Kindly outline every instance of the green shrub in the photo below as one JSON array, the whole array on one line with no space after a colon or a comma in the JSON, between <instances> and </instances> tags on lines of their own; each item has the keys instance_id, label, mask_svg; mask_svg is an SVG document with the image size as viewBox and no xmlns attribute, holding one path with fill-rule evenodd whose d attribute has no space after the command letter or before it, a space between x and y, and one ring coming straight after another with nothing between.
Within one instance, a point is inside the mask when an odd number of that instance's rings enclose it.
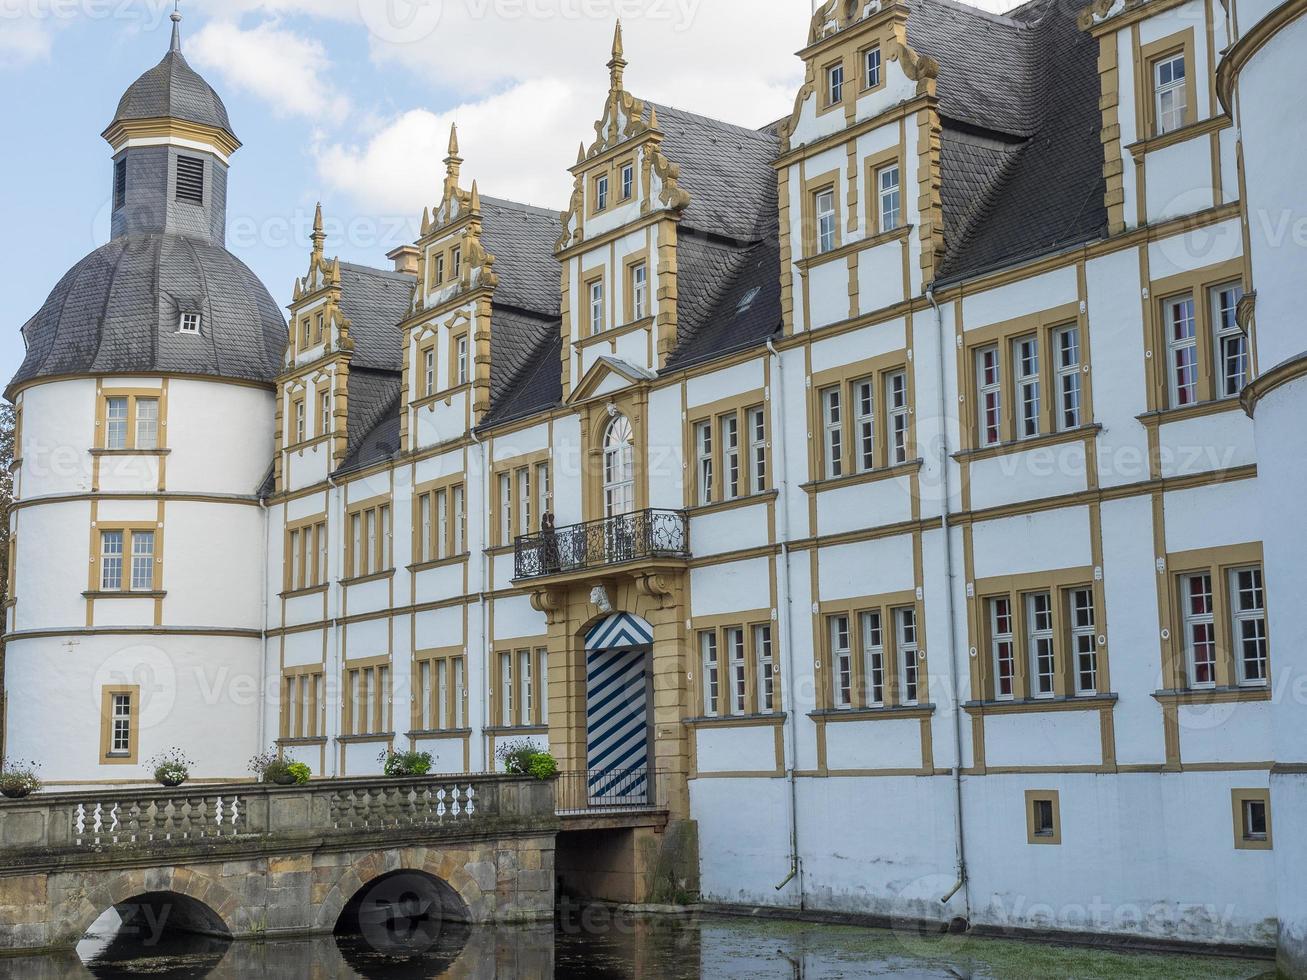
<instances>
[{"instance_id":1,"label":"green shrub","mask_svg":"<svg viewBox=\"0 0 1307 980\"><path fill-rule=\"evenodd\" d=\"M497 749L496 756L502 764L505 773L513 775L530 775L542 780L552 778L557 775L558 769L557 762L551 754L541 750L533 740L526 738L521 738L504 743Z\"/></svg>"},{"instance_id":2,"label":"green shrub","mask_svg":"<svg viewBox=\"0 0 1307 980\"><path fill-rule=\"evenodd\" d=\"M400 752L384 752L378 757L383 765L383 773L388 776L419 776L429 774L433 763L431 753L408 750Z\"/></svg>"},{"instance_id":3,"label":"green shrub","mask_svg":"<svg viewBox=\"0 0 1307 980\"><path fill-rule=\"evenodd\" d=\"M558 773L558 764L554 757L548 752L537 752L531 758L529 765L529 773L540 781L554 778Z\"/></svg>"},{"instance_id":4,"label":"green shrub","mask_svg":"<svg viewBox=\"0 0 1307 980\"><path fill-rule=\"evenodd\" d=\"M293 762L287 765L287 771L294 777L296 785L302 785L306 784L310 781L312 774L310 767L306 764L302 762Z\"/></svg>"}]
</instances>

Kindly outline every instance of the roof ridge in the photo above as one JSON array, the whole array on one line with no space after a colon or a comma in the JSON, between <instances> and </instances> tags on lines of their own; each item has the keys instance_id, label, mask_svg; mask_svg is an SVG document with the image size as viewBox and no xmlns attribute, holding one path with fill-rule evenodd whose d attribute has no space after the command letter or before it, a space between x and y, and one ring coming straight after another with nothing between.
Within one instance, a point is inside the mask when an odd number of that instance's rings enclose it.
<instances>
[{"instance_id":1,"label":"roof ridge","mask_svg":"<svg viewBox=\"0 0 1307 980\"><path fill-rule=\"evenodd\" d=\"M414 273L404 273L393 270L374 267L360 263L340 260L340 269L383 277L412 284L416 281L417 277Z\"/></svg>"},{"instance_id":2,"label":"roof ridge","mask_svg":"<svg viewBox=\"0 0 1307 980\"><path fill-rule=\"evenodd\" d=\"M483 205L488 203L496 206L538 215L555 221L559 220L560 211L546 207L483 194L481 200Z\"/></svg>"}]
</instances>

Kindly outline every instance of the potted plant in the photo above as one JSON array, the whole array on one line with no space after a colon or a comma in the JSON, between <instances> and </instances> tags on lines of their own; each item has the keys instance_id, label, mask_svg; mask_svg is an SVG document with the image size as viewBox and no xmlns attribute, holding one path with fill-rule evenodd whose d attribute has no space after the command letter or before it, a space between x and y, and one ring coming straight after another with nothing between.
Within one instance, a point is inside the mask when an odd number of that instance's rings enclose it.
<instances>
[{"instance_id":1,"label":"potted plant","mask_svg":"<svg viewBox=\"0 0 1307 980\"><path fill-rule=\"evenodd\" d=\"M173 747L156 754L146 764L152 767L155 780L161 785L167 787L181 786L190 776L190 767L194 764L179 748Z\"/></svg>"},{"instance_id":2,"label":"potted plant","mask_svg":"<svg viewBox=\"0 0 1307 980\"><path fill-rule=\"evenodd\" d=\"M384 774L391 777L414 776L421 776L429 773L434 762L430 753L411 750L396 752L387 750L381 753L377 760L382 764Z\"/></svg>"},{"instance_id":3,"label":"potted plant","mask_svg":"<svg viewBox=\"0 0 1307 980\"><path fill-rule=\"evenodd\" d=\"M18 760L4 760L0 765L0 794L9 799L22 799L41 789L42 784L36 774L36 763Z\"/></svg>"},{"instance_id":4,"label":"potted plant","mask_svg":"<svg viewBox=\"0 0 1307 980\"><path fill-rule=\"evenodd\" d=\"M311 768L306 764L302 762L292 762L287 764L287 771L293 778L294 784L299 785L307 784L310 781L312 774Z\"/></svg>"},{"instance_id":5,"label":"potted plant","mask_svg":"<svg viewBox=\"0 0 1307 980\"><path fill-rule=\"evenodd\" d=\"M504 772L513 775L530 775L540 780L553 779L558 773L557 761L549 752L541 750L537 744L530 739L516 739L500 745L496 752L496 756L503 765Z\"/></svg>"}]
</instances>

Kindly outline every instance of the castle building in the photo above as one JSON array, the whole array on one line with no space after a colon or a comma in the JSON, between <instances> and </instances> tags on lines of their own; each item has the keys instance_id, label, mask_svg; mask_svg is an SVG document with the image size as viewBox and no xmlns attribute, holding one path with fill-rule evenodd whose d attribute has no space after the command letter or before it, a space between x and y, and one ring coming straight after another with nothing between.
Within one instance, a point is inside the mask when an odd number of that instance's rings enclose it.
<instances>
[{"instance_id":1,"label":"castle building","mask_svg":"<svg viewBox=\"0 0 1307 980\"><path fill-rule=\"evenodd\" d=\"M1307 259L1291 223L1307 213L1301 162L1307 110L1288 100L1307 35L1304 0L1098 0L1082 12L1035 0L999 17L948 0L830 1L814 13L793 113L757 131L643 100L629 90L619 27L593 138L580 144L569 208L560 214L493 197L467 179L456 132L416 240L375 269L333 259L320 213L286 324L256 278L222 247L226 165L238 146L219 97L186 65L179 43L127 92L106 135L114 150L114 239L69 271L24 331L29 355L7 391L21 416L8 648L7 746L64 785L143 781L149 754L177 744L207 780L242 778L246 758L271 743L325 777L375 773L387 749L429 751L439 772L488 770L503 744L527 736L584 779L578 809L656 804L668 825L630 821L559 834L559 872L604 897L643 900L666 864L710 901L1267 948L1278 945L1286 972L1307 971L1307 895L1293 869L1307 838L1307 711L1290 690L1307 654L1299 490L1307 476L1307 355L1294 301Z\"/></svg>"}]
</instances>

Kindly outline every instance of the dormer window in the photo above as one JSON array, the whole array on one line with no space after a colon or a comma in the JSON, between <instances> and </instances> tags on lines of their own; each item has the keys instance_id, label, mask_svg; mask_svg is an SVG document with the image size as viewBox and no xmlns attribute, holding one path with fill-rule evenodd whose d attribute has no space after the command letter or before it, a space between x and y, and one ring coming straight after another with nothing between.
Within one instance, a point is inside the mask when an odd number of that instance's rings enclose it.
<instances>
[{"instance_id":1,"label":"dormer window","mask_svg":"<svg viewBox=\"0 0 1307 980\"><path fill-rule=\"evenodd\" d=\"M629 200L633 196L634 190L634 165L630 163L622 165L621 172L621 192L622 200Z\"/></svg>"},{"instance_id":2,"label":"dormer window","mask_svg":"<svg viewBox=\"0 0 1307 980\"><path fill-rule=\"evenodd\" d=\"M197 158L178 155L176 164L175 200L182 202L202 206L204 202L204 187L205 173L204 160Z\"/></svg>"},{"instance_id":3,"label":"dormer window","mask_svg":"<svg viewBox=\"0 0 1307 980\"><path fill-rule=\"evenodd\" d=\"M455 247L452 251L452 274L455 281L461 278L461 247Z\"/></svg>"},{"instance_id":4,"label":"dormer window","mask_svg":"<svg viewBox=\"0 0 1307 980\"><path fill-rule=\"evenodd\" d=\"M827 68L826 72L827 86L827 107L843 103L843 91L845 78L844 65L840 62Z\"/></svg>"},{"instance_id":5,"label":"dormer window","mask_svg":"<svg viewBox=\"0 0 1307 980\"><path fill-rule=\"evenodd\" d=\"M597 178L595 188L596 196L595 211L605 211L608 207L609 183L607 175L602 175Z\"/></svg>"},{"instance_id":6,"label":"dormer window","mask_svg":"<svg viewBox=\"0 0 1307 980\"><path fill-rule=\"evenodd\" d=\"M184 334L198 335L201 331L201 314L197 312L182 312L180 318L178 332Z\"/></svg>"},{"instance_id":7,"label":"dormer window","mask_svg":"<svg viewBox=\"0 0 1307 980\"><path fill-rule=\"evenodd\" d=\"M444 254L436 254L434 262L434 272L433 277L435 286L440 286L444 283L445 277L445 258Z\"/></svg>"}]
</instances>

